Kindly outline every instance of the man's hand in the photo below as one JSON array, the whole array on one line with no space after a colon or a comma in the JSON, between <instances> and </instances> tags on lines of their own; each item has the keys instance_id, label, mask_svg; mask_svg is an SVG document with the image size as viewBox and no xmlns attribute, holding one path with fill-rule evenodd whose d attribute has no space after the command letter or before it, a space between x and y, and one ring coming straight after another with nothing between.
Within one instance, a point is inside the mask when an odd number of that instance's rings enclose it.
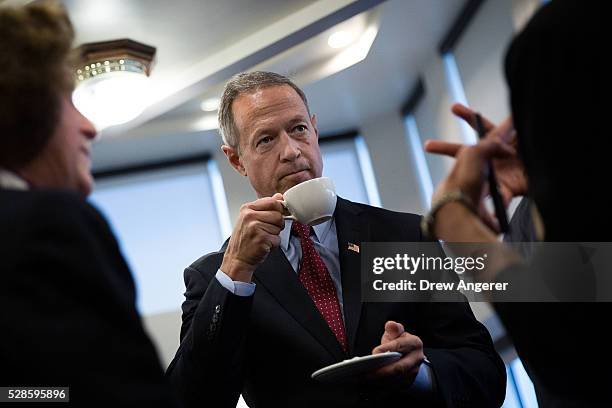
<instances>
[{"instance_id":1,"label":"man's hand","mask_svg":"<svg viewBox=\"0 0 612 408\"><path fill-rule=\"evenodd\" d=\"M500 192L504 201L507 205L514 196L525 195L527 192L527 180L523 165L516 154L499 158L495 158L493 162ZM513 128L511 118L507 118L498 127L487 119L483 118L483 124L487 133L486 139L494 140L511 147L516 148L517 144L516 133ZM459 152L465 145L437 140L428 140L425 144L425 150L430 153L445 155L452 157L456 157ZM472 128L476 129L475 120L475 112L471 109L461 104L454 104L451 109L454 114L468 123Z\"/></svg>"},{"instance_id":2,"label":"man's hand","mask_svg":"<svg viewBox=\"0 0 612 408\"><path fill-rule=\"evenodd\" d=\"M265 260L271 250L280 245L280 233L284 227L283 208L279 200L283 199L282 194L278 193L271 197L266 197L242 205L239 216L227 247L220 269L234 281L251 282L252 276L257 266Z\"/></svg>"},{"instance_id":3,"label":"man's hand","mask_svg":"<svg viewBox=\"0 0 612 408\"><path fill-rule=\"evenodd\" d=\"M402 324L392 321L388 321L385 325L385 330L382 336L380 345L373 349L372 354L377 354L389 351L394 351L402 353L402 358L394 363L383 367L372 373L369 377L374 380L379 380L381 385L395 388L406 389L411 386L415 379L419 370L420 366L425 359L423 351L423 344L420 338L405 331Z\"/></svg>"}]
</instances>

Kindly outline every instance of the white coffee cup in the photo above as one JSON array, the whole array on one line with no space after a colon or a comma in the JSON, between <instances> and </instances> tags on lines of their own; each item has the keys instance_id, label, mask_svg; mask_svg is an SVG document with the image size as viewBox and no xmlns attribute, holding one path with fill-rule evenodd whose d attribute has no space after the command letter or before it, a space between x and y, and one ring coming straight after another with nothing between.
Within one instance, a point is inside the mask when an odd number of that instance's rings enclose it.
<instances>
[{"instance_id":1,"label":"white coffee cup","mask_svg":"<svg viewBox=\"0 0 612 408\"><path fill-rule=\"evenodd\" d=\"M337 198L333 181L327 177L321 177L305 181L290 188L283 195L285 199L281 202L289 214L284 216L285 219L289 219L296 220L305 225L316 225L324 222L332 218L336 206Z\"/></svg>"}]
</instances>

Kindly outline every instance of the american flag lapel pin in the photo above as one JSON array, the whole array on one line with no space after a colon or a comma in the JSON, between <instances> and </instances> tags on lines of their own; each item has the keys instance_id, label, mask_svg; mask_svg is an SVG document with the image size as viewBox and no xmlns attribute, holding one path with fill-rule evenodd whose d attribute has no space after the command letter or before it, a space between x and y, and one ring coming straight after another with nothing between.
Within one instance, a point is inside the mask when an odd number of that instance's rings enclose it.
<instances>
[{"instance_id":1,"label":"american flag lapel pin","mask_svg":"<svg viewBox=\"0 0 612 408\"><path fill-rule=\"evenodd\" d=\"M360 252L360 248L357 244L349 242L348 245L348 250L354 251L354 252L358 253Z\"/></svg>"}]
</instances>

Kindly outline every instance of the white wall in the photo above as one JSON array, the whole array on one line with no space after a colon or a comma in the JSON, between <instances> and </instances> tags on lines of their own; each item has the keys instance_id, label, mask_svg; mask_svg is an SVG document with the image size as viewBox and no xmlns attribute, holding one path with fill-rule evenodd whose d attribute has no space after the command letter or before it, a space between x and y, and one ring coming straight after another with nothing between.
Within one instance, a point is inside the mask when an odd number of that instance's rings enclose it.
<instances>
[{"instance_id":1,"label":"white wall","mask_svg":"<svg viewBox=\"0 0 612 408\"><path fill-rule=\"evenodd\" d=\"M512 5L510 1L492 0L485 1L475 16L473 22L466 30L454 48L453 52L463 84L468 103L487 117L497 123L507 117L509 113L507 89L503 72L503 63L507 47L514 33L512 17Z\"/></svg>"},{"instance_id":2,"label":"white wall","mask_svg":"<svg viewBox=\"0 0 612 408\"><path fill-rule=\"evenodd\" d=\"M512 11L513 23L516 31L519 31L541 5L550 0L512 0Z\"/></svg>"},{"instance_id":3,"label":"white wall","mask_svg":"<svg viewBox=\"0 0 612 408\"><path fill-rule=\"evenodd\" d=\"M428 139L440 139L452 142L463 143L463 137L458 120L450 113L450 107L453 102L442 60L436 50L432 50L429 59L423 63L422 73L425 90L425 95L413 113L419 130L419 134L423 143ZM453 160L442 156L426 154L426 159L430 172L434 189L446 175L452 166Z\"/></svg>"},{"instance_id":4,"label":"white wall","mask_svg":"<svg viewBox=\"0 0 612 408\"><path fill-rule=\"evenodd\" d=\"M178 310L151 315L143 316L142 320L146 330L151 338L158 353L164 369L168 367L178 349L180 343L181 313L180 308Z\"/></svg>"},{"instance_id":5,"label":"white wall","mask_svg":"<svg viewBox=\"0 0 612 408\"><path fill-rule=\"evenodd\" d=\"M415 164L410 151L410 147L407 142L404 120L398 109L383 115L373 118L362 125L361 134L365 140L368 148L381 200L382 207L391 210L418 213L423 214L426 210L424 203L424 193L420 183Z\"/></svg>"},{"instance_id":6,"label":"white wall","mask_svg":"<svg viewBox=\"0 0 612 408\"><path fill-rule=\"evenodd\" d=\"M256 199L256 195L249 183L247 178L238 173L229 163L226 157L220 148L214 153L214 159L217 163L223 182L228 204L232 226L235 224L241 205Z\"/></svg>"}]
</instances>

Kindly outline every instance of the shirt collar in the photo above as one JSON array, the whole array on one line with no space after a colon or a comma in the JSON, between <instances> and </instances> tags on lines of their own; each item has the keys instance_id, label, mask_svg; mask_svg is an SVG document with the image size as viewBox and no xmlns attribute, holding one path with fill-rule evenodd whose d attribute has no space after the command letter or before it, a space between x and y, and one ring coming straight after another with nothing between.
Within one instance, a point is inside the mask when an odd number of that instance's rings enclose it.
<instances>
[{"instance_id":1,"label":"shirt collar","mask_svg":"<svg viewBox=\"0 0 612 408\"><path fill-rule=\"evenodd\" d=\"M0 168L0 188L6 189L17 190L28 190L29 188L28 183L16 174L7 170Z\"/></svg>"},{"instance_id":2,"label":"shirt collar","mask_svg":"<svg viewBox=\"0 0 612 408\"><path fill-rule=\"evenodd\" d=\"M331 219L320 224L316 225L312 227L317 240L319 243L324 242L333 224L333 217ZM281 247L284 251L288 251L289 242L291 234L291 228L293 220L286 219L284 228L279 235L281 239Z\"/></svg>"}]
</instances>

